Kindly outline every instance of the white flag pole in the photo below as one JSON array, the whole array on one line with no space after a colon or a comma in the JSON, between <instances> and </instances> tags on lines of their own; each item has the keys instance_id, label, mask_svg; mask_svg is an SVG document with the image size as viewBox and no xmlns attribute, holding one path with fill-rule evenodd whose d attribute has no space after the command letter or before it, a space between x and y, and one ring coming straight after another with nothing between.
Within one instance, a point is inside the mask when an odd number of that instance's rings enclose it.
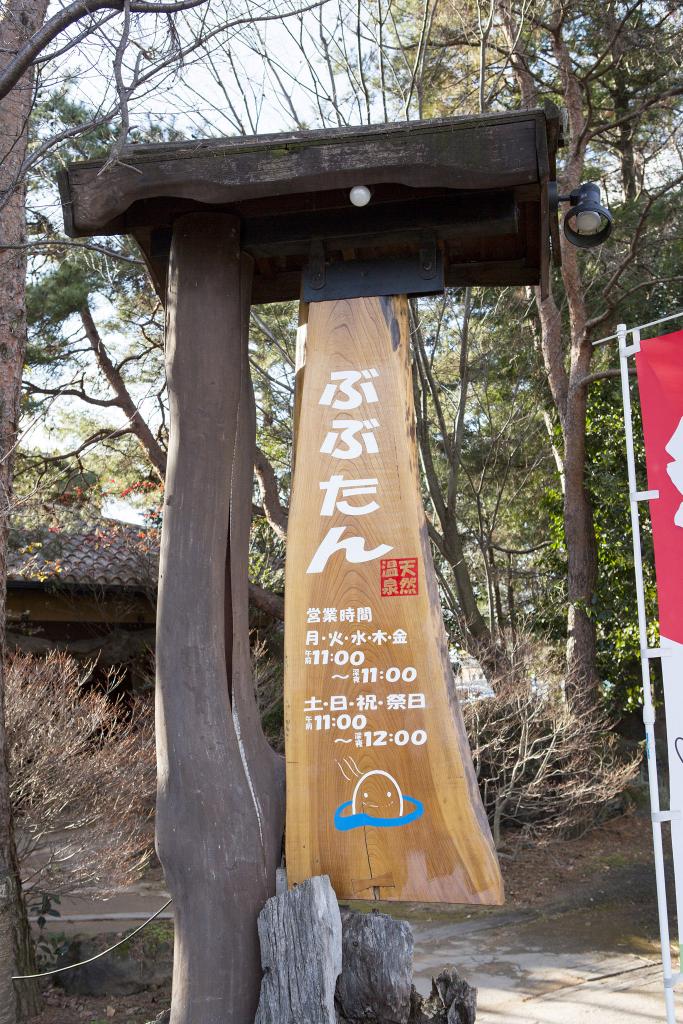
<instances>
[{"instance_id":1,"label":"white flag pole","mask_svg":"<svg viewBox=\"0 0 683 1024\"><path fill-rule=\"evenodd\" d=\"M627 346L627 326L621 323L617 327L619 347L620 371L623 403L635 576L643 690L643 716L646 738L646 749L653 836L655 870L662 957L667 1024L676 1024L674 986L681 978L680 974L673 975L672 968L662 833L662 822L671 819L671 813L660 811L654 726L655 720L650 677L650 658L661 655L660 649L648 649L640 528L638 502L659 498L659 491L638 491L637 487L632 424L632 413L628 366L628 358L640 350L640 329L631 330L633 345Z\"/></svg>"}]
</instances>

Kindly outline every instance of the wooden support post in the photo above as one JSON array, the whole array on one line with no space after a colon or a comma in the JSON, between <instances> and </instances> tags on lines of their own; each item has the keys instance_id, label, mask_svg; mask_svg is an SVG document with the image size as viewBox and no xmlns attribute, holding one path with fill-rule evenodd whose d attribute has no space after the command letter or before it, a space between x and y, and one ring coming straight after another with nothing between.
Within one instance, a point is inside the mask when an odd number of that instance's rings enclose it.
<instances>
[{"instance_id":1,"label":"wooden support post","mask_svg":"<svg viewBox=\"0 0 683 1024\"><path fill-rule=\"evenodd\" d=\"M280 858L284 794L282 760L272 753L261 732L251 683L247 612L247 558L254 442L254 415L247 346L252 265L239 248L239 219L218 212L186 215L175 222L170 262L167 316L167 371L171 413L170 442L162 539L157 626L157 733L158 761L157 845L175 910L175 949L171 1024L247 1024L254 1019L261 976L256 921L266 899L274 893L276 868Z\"/></svg>"},{"instance_id":2,"label":"wooden support post","mask_svg":"<svg viewBox=\"0 0 683 1024\"><path fill-rule=\"evenodd\" d=\"M503 902L502 880L476 781L452 674L420 490L414 416L407 298L402 296L314 302L303 312L298 355L296 465L288 528L285 705L287 772L287 866L290 885L321 872L328 873L339 898L495 904Z\"/></svg>"}]
</instances>

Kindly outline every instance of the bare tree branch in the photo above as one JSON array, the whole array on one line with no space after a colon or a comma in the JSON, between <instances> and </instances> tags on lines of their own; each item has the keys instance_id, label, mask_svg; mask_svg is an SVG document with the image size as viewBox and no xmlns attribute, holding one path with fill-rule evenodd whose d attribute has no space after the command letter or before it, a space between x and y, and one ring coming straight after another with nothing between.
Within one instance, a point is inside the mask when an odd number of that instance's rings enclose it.
<instances>
[{"instance_id":1,"label":"bare tree branch","mask_svg":"<svg viewBox=\"0 0 683 1024\"><path fill-rule=\"evenodd\" d=\"M264 514L269 524L277 536L282 540L286 539L288 519L288 512L281 504L279 499L277 478L270 462L262 450L257 445L254 466L261 496Z\"/></svg>"},{"instance_id":2,"label":"bare tree branch","mask_svg":"<svg viewBox=\"0 0 683 1024\"><path fill-rule=\"evenodd\" d=\"M117 403L128 419L131 432L133 432L146 452L160 479L164 478L166 466L166 454L157 441L133 401L121 375L107 353L87 304L80 311L80 315L86 335L99 365L116 396Z\"/></svg>"},{"instance_id":3,"label":"bare tree branch","mask_svg":"<svg viewBox=\"0 0 683 1024\"><path fill-rule=\"evenodd\" d=\"M584 387L601 380L616 378L620 377L621 370L617 368L612 368L597 372L585 376L577 381L575 386L580 387ZM629 375L635 376L636 371L635 367L630 367L628 371Z\"/></svg>"},{"instance_id":4,"label":"bare tree branch","mask_svg":"<svg viewBox=\"0 0 683 1024\"><path fill-rule=\"evenodd\" d=\"M6 96L39 54L48 46L50 42L74 23L87 16L102 10L124 11L126 0L78 0L57 13L42 26L17 53L13 60L8 63L0 76L0 98ZM203 5L208 0L180 0L176 3L164 4L151 3L146 0L132 0L129 7L132 13L170 14L192 9Z\"/></svg>"}]
</instances>

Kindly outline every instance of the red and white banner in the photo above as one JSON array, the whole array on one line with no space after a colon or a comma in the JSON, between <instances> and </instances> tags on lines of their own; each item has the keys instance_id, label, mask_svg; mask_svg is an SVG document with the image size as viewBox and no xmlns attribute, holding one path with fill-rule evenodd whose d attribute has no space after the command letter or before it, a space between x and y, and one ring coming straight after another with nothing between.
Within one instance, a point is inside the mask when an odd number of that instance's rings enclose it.
<instances>
[{"instance_id":1,"label":"red and white banner","mask_svg":"<svg viewBox=\"0 0 683 1024\"><path fill-rule=\"evenodd\" d=\"M652 523L659 612L660 637L667 731L670 786L670 809L674 814L671 822L679 923L683 919L683 330L674 333L643 341L635 357L641 403L647 467L648 489L659 491L659 497L649 502Z\"/></svg>"}]
</instances>

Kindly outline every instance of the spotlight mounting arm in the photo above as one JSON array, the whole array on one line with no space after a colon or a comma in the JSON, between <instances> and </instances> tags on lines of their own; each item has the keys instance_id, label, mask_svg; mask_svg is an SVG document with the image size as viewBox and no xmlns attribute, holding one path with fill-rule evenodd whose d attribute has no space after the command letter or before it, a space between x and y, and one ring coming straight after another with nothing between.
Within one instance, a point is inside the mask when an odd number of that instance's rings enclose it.
<instances>
[{"instance_id":1,"label":"spotlight mounting arm","mask_svg":"<svg viewBox=\"0 0 683 1024\"><path fill-rule=\"evenodd\" d=\"M563 232L570 243L580 248L593 248L602 244L610 236L613 226L613 218L608 209L602 205L599 186L591 181L583 183L566 195L560 195L557 182L549 182L549 203L551 212L557 212L561 203L569 203L569 209L563 218ZM585 223L587 218L590 223L597 223L597 230L581 230L581 220Z\"/></svg>"}]
</instances>

